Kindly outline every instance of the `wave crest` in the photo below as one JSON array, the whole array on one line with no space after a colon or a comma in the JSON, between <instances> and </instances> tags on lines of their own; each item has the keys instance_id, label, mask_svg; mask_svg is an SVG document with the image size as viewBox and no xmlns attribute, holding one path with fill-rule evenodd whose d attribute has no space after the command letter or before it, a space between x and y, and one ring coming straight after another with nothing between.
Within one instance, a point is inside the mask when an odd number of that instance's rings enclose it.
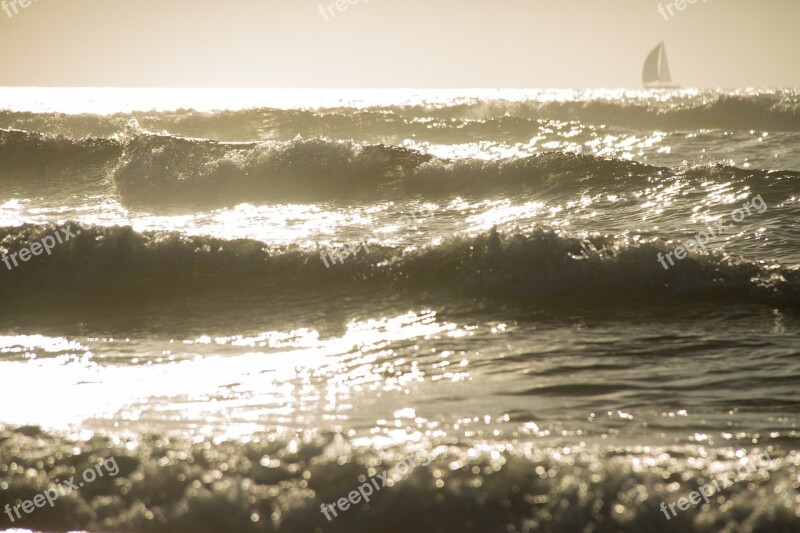
<instances>
[{"instance_id":1,"label":"wave crest","mask_svg":"<svg viewBox=\"0 0 800 533\"><path fill-rule=\"evenodd\" d=\"M518 306L550 310L598 305L600 309L616 305L659 306L666 302L693 303L757 303L795 307L800 301L800 270L715 254L694 254L666 271L657 260L657 253L666 249L659 242L632 243L605 236L573 237L542 228L528 233L503 234L494 230L475 236L455 237L439 245L406 252L377 243L369 245L369 250L327 270L318 252L289 247L269 249L263 242L244 239L232 241L162 232L136 232L129 227L88 227L78 237L56 248L51 256L36 257L0 277L0 292L5 301L43 305L53 301L128 298L132 301L144 302L197 293L210 296L283 294L302 295L314 292L335 292L362 285L373 298L373 291L405 291L407 295L424 294L462 295ZM4 252L16 251L54 231L54 226L28 226L0 229ZM13 313L12 303L5 310Z\"/></svg>"},{"instance_id":2,"label":"wave crest","mask_svg":"<svg viewBox=\"0 0 800 533\"><path fill-rule=\"evenodd\" d=\"M422 105L393 105L364 108L292 109L259 108L236 111L201 112L183 109L173 111L121 113L108 116L0 111L0 128L14 128L76 137L93 136L112 136L122 129L133 118L149 131L163 131L173 135L235 141L268 140L288 140L298 134L308 137L319 136L360 139L370 142L389 137L456 138L463 140L466 134L478 139L496 138L501 139L529 138L541 121L560 120L592 125L605 125L648 130L687 130L710 129L779 131L800 132L800 108L795 95L777 92L752 95L708 93L680 94L665 101L659 98L624 97L614 100L578 95L577 99L557 100L528 99L519 101L496 99L470 99L465 102ZM432 119L436 121L435 128L430 128Z\"/></svg>"}]
</instances>

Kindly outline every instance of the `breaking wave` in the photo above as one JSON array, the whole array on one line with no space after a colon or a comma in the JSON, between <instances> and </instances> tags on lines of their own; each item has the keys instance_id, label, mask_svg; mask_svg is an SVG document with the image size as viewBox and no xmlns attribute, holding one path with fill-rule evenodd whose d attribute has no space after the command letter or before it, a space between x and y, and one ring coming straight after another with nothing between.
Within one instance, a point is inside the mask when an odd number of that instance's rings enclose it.
<instances>
[{"instance_id":1,"label":"breaking wave","mask_svg":"<svg viewBox=\"0 0 800 533\"><path fill-rule=\"evenodd\" d=\"M649 165L633 161L562 152L546 152L530 156L492 160L480 159L444 159L409 148L380 144L364 145L353 142L320 138L238 143L186 138L144 132L135 124L129 124L125 131L113 138L89 137L76 140L64 136L13 130L0 130L0 155L7 163L0 172L9 178L41 181L56 175L77 181L111 181L123 201L142 203L201 203L224 204L252 201L332 199L364 194L384 193L388 195L425 194L497 193L507 187L533 187L538 192L557 191L568 192L589 187L624 188L682 176L709 180L751 179L761 187L783 182L789 193L798 191L797 178L800 173L792 171L745 169L724 165L699 165L674 168Z\"/></svg>"},{"instance_id":2,"label":"breaking wave","mask_svg":"<svg viewBox=\"0 0 800 533\"><path fill-rule=\"evenodd\" d=\"M128 227L84 227L81 234L53 250L52 255L35 257L0 277L0 295L7 303L3 312L12 314L17 306L46 306L55 302L116 301L122 298L132 305L197 294L210 298L285 294L300 297L362 288L371 300L376 292L403 293L413 300L421 295L464 296L532 309L567 309L621 305L659 306L665 302L731 304L763 304L796 307L800 299L800 269L749 261L720 254L693 254L666 271L657 260L657 253L667 248L658 243L630 243L604 236L584 237L566 236L547 229L505 234L493 230L483 234L450 238L441 244L407 252L370 242L368 253L361 253L328 270L317 252L293 246L269 249L263 242L245 239L229 241L216 238L160 232L137 232ZM27 226L0 229L0 244L8 254L54 233L56 226Z\"/></svg>"},{"instance_id":3,"label":"breaking wave","mask_svg":"<svg viewBox=\"0 0 800 533\"><path fill-rule=\"evenodd\" d=\"M537 179L598 176L609 178L630 178L655 173L660 169L633 162L553 152L524 158L495 161L473 160L446 160L405 148L380 145L359 145L351 142L317 139L238 144L160 136L142 135L135 138L127 146L114 175L120 194L128 200L168 199L172 201L193 200L238 201L279 198L288 195L341 195L389 188L392 192L440 192L445 193L492 190L505 185L536 184Z\"/></svg>"},{"instance_id":4,"label":"breaking wave","mask_svg":"<svg viewBox=\"0 0 800 533\"><path fill-rule=\"evenodd\" d=\"M448 194L499 192L505 187L533 186L538 191L553 189L572 191L579 187L645 184L650 179L670 178L679 175L702 175L704 179L730 180L731 176L744 177L750 176L761 182L768 177L771 181L800 176L798 172L748 170L722 165L676 169L653 166L631 161L560 152L547 152L527 157L493 160L471 159L444 159L405 148L382 145L361 145L348 141L336 141L320 138L305 140L300 137L288 142L230 143L139 134L128 144L114 172L114 178L122 198L132 201L192 201L235 202L292 198L309 199L339 197L362 193L386 192L394 195L432 193Z\"/></svg>"}]
</instances>

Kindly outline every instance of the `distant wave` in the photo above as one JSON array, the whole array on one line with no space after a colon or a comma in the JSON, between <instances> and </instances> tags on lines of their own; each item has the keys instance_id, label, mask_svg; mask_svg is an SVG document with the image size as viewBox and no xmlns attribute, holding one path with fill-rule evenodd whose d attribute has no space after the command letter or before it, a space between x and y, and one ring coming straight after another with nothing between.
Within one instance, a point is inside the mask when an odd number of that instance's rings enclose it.
<instances>
[{"instance_id":1,"label":"distant wave","mask_svg":"<svg viewBox=\"0 0 800 533\"><path fill-rule=\"evenodd\" d=\"M707 102L689 100L679 106L663 106L633 102L623 103L600 100L539 102L532 101L514 102L481 102L443 107L434 111L433 116L444 118L495 118L505 116L533 119L575 120L585 124L601 124L643 129L683 130L716 129L782 131L800 131L800 104L770 95L756 96L742 96L720 95ZM405 113L413 115L424 112L419 108L406 108Z\"/></svg>"},{"instance_id":2,"label":"distant wave","mask_svg":"<svg viewBox=\"0 0 800 533\"><path fill-rule=\"evenodd\" d=\"M108 116L0 111L0 128L18 129L80 138L88 136L112 137L124 129L129 121L136 120L145 130L181 136L229 141L290 140L299 134L305 137L324 136L339 139L352 139L372 143L416 137L434 142L463 142L468 139L494 140L512 142L529 140L546 120L576 121L586 125L603 125L642 130L683 130L718 129L739 131L800 132L800 104L793 99L776 95L743 96L723 94L672 98L666 102L633 99L624 102L603 100L537 101L474 100L464 103L434 106L430 105L376 107L363 109L347 108L282 110L266 108L237 111L199 112L193 110L123 113Z\"/></svg>"},{"instance_id":3,"label":"distant wave","mask_svg":"<svg viewBox=\"0 0 800 533\"><path fill-rule=\"evenodd\" d=\"M407 253L375 243L369 247L369 254L360 254L328 270L316 252L288 248L268 250L262 242L250 240L229 241L208 237L159 232L136 233L129 227L102 228L90 227L46 256L35 257L11 271L0 271L0 295L6 303L3 312L11 312L19 302L42 307L61 300L119 299L128 303L149 301L197 293L227 298L237 294L316 294L362 286L371 299L381 290L477 297L517 306L550 309L622 304L660 305L666 302L697 303L758 303L796 307L800 301L800 270L717 255L692 255L667 271L656 261L656 253L665 249L657 243L625 243L602 236L587 238L569 237L545 229L526 234L505 234L492 231L473 237L452 238L444 243ZM18 250L54 231L53 226L27 226L0 229L0 241L6 251Z\"/></svg>"}]
</instances>

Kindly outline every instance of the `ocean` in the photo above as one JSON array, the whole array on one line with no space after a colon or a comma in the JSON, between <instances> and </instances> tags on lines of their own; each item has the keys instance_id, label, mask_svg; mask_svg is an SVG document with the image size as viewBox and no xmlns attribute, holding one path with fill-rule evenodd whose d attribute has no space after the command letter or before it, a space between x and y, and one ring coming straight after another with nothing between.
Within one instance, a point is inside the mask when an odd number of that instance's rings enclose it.
<instances>
[{"instance_id":1,"label":"ocean","mask_svg":"<svg viewBox=\"0 0 800 533\"><path fill-rule=\"evenodd\" d=\"M800 434L800 91L448 90L0 89L0 531L175 532L795 532L800 530ZM75 478L54 502L34 498Z\"/></svg>"}]
</instances>

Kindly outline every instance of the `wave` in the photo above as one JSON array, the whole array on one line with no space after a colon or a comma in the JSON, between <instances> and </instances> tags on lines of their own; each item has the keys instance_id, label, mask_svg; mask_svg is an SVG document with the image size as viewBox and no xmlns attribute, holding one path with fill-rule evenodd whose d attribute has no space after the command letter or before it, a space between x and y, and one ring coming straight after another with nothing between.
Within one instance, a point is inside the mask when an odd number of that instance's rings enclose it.
<instances>
[{"instance_id":1,"label":"wave","mask_svg":"<svg viewBox=\"0 0 800 533\"><path fill-rule=\"evenodd\" d=\"M586 99L554 101L528 100L517 101L472 99L466 102L437 105L399 105L367 108L285 109L262 108L233 111L200 112L189 109L171 111L122 113L111 115L37 113L0 110L0 128L25 130L71 137L113 137L134 119L146 130L179 136L231 141L290 140L297 135L308 137L322 136L339 139L352 139L367 143L394 142L400 139L417 138L435 142L463 142L469 140L527 141L544 125L551 121L576 121L586 125L603 125L642 130L689 130L716 129L742 131L800 132L800 108L794 98L773 94L751 95L701 94L666 99L630 99L624 100Z\"/></svg>"},{"instance_id":2,"label":"wave","mask_svg":"<svg viewBox=\"0 0 800 533\"><path fill-rule=\"evenodd\" d=\"M0 496L0 508L33 498L60 480L72 480L81 487L58 497L53 504L23 517L14 526L49 531L89 531L215 532L380 531L388 533L414 531L461 532L470 530L491 533L526 530L547 532L586 531L601 523L606 531L666 531L697 532L713 530L797 531L798 521L793 503L797 495L798 456L764 448L750 452L747 458L758 471L748 475L736 455L735 445L726 449L704 446L602 447L582 444L571 448L540 442L476 443L426 442L414 448L363 449L340 433L310 430L304 433L255 434L245 443L208 438L191 440L154 434L132 442L98 435L80 440L49 434L36 427L0 428L0 454L9 459ZM345 497L372 476L377 486L369 501L361 501L327 521L320 507ZM669 504L707 484L711 502L666 518L661 502ZM84 485L81 476L88 470L102 471L104 475Z\"/></svg>"},{"instance_id":3,"label":"wave","mask_svg":"<svg viewBox=\"0 0 800 533\"><path fill-rule=\"evenodd\" d=\"M605 100L553 101L546 102L528 101L517 102L499 101L485 101L442 107L433 111L432 116L445 119L469 118L478 119L496 118L507 116L530 119L576 121L586 124L609 125L650 130L654 129L667 130L728 129L734 130L800 131L800 108L797 102L772 95L746 96L720 95L708 101L708 97L680 99L677 106L671 98L666 103L633 101L622 102ZM406 108L403 112L412 116L424 112L425 108L415 106Z\"/></svg>"},{"instance_id":4,"label":"wave","mask_svg":"<svg viewBox=\"0 0 800 533\"><path fill-rule=\"evenodd\" d=\"M745 181L762 191L765 187L781 187L780 195L798 193L797 171L743 169L725 165L685 165L674 169L626 160L562 152L545 152L530 156L494 160L476 159L446 159L412 149L382 144L370 145L320 138L240 143L232 143L143 132L137 124L129 123L124 132L111 139L91 137L76 140L61 136L14 130L0 130L0 155L6 163L0 171L5 178L38 184L53 177L88 183L99 180L110 183L123 201L135 203L203 204L226 205L248 201L324 200L376 194L394 197L410 194L495 194L509 188L531 187L536 193L570 194L590 188L623 192L637 186L648 186L654 182L684 178L725 182L732 180Z\"/></svg>"},{"instance_id":5,"label":"wave","mask_svg":"<svg viewBox=\"0 0 800 533\"><path fill-rule=\"evenodd\" d=\"M214 199L218 201L242 201L255 198L270 199L295 194L329 195L351 193L360 188L374 188L407 177L424 162L433 158L409 149L379 145L361 146L351 142L312 139L307 141L299 139L283 143L225 143L145 134L138 135L129 142L114 173L114 178L121 196L129 200L152 200L156 197L171 201Z\"/></svg>"},{"instance_id":6,"label":"wave","mask_svg":"<svg viewBox=\"0 0 800 533\"><path fill-rule=\"evenodd\" d=\"M667 248L658 242L636 243L617 240L607 236L576 237L541 228L528 233L501 233L495 230L475 236L454 237L441 244L407 252L369 240L367 250L328 269L317 251L303 250L295 246L268 248L263 242L244 239L229 241L216 238L161 232L137 232L129 227L107 228L88 226L68 242L56 246L51 255L39 255L0 276L0 295L6 303L3 314L14 313L17 307L43 307L62 302L102 302L151 303L200 294L210 299L236 297L271 298L282 294L303 301L311 292L315 295L362 289L369 302L376 292L403 293L411 300L424 295L445 300L461 296L525 308L548 310L637 305L652 307L671 302L683 304L763 304L796 308L800 300L800 269L761 263L719 254L693 254L666 271L656 257ZM57 231L54 225L30 225L0 229L0 242L5 253L13 253Z\"/></svg>"},{"instance_id":7,"label":"wave","mask_svg":"<svg viewBox=\"0 0 800 533\"><path fill-rule=\"evenodd\" d=\"M66 136L12 129L1 129L0 134L0 158L4 162L3 171L18 169L22 167L50 167L56 165L83 165L112 160L120 156L122 152L122 146L118 140L98 137L88 137L80 139L73 139Z\"/></svg>"},{"instance_id":8,"label":"wave","mask_svg":"<svg viewBox=\"0 0 800 533\"><path fill-rule=\"evenodd\" d=\"M71 197L82 197L115 193L114 186L107 177L124 150L118 140L94 137L75 139L58 135L15 130L0 130L0 188L6 198L14 198L20 195L67 201Z\"/></svg>"},{"instance_id":9,"label":"wave","mask_svg":"<svg viewBox=\"0 0 800 533\"><path fill-rule=\"evenodd\" d=\"M114 173L115 182L123 198L134 201L152 201L156 199L173 202L206 200L228 202L295 197L327 198L385 189L395 192L439 192L446 193L497 190L497 186L533 184L573 177L582 181L590 177L614 179L642 177L656 173L661 169L633 162L554 152L523 158L495 161L442 159L410 149L381 145L358 145L353 142L297 138L288 142L246 143L237 144L140 134L128 144Z\"/></svg>"},{"instance_id":10,"label":"wave","mask_svg":"<svg viewBox=\"0 0 800 533\"><path fill-rule=\"evenodd\" d=\"M494 160L472 159L444 159L410 149L383 145L361 145L348 141L337 141L321 138L307 139L297 138L289 142L230 143L147 134L136 136L126 147L114 172L114 178L123 200L144 202L167 201L175 203L200 201L227 203L260 200L295 199L308 200L347 197L360 193L419 194L497 193L507 187L531 186L538 192L557 191L563 193L587 187L628 188L636 184L643 185L654 179L669 179L681 176L728 181L733 176L738 179L751 179L762 187L766 179L771 183L783 181L796 189L793 181L800 173L789 171L745 170L723 165L692 167L673 169L624 160L563 152L547 152L527 157Z\"/></svg>"}]
</instances>

